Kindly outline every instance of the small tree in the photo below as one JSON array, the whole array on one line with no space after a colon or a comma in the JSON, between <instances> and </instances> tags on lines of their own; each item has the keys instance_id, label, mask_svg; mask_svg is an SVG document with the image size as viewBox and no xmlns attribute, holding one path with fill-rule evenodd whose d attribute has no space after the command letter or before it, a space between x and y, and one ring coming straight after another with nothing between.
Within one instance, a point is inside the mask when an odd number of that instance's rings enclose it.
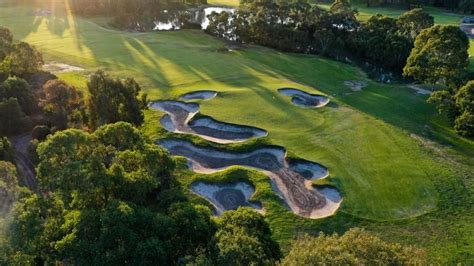
<instances>
[{"instance_id":1,"label":"small tree","mask_svg":"<svg viewBox=\"0 0 474 266\"><path fill-rule=\"evenodd\" d=\"M13 39L13 35L9 29L4 27L0 27L0 61L2 61L10 51L12 45Z\"/></svg>"},{"instance_id":2,"label":"small tree","mask_svg":"<svg viewBox=\"0 0 474 266\"><path fill-rule=\"evenodd\" d=\"M90 123L93 129L101 125L109 123L114 123L119 121L123 121L131 123L135 125L141 125L143 122L144 116L142 111L144 107L139 96L141 89L137 82L133 79L129 78L124 81L111 78L102 71L99 71L92 75L88 83L89 97L87 104L90 116Z\"/></svg>"},{"instance_id":3,"label":"small tree","mask_svg":"<svg viewBox=\"0 0 474 266\"><path fill-rule=\"evenodd\" d=\"M0 99L16 98L22 109L22 111L29 115L33 114L37 109L37 105L36 100L34 94L29 85L26 81L20 78L16 77L9 77L4 83L0 85Z\"/></svg>"},{"instance_id":4,"label":"small tree","mask_svg":"<svg viewBox=\"0 0 474 266\"><path fill-rule=\"evenodd\" d=\"M15 75L20 76L27 74L35 73L41 70L44 63L42 55L32 46L25 42L21 42L13 45L12 50L5 60L9 61L11 65L11 73Z\"/></svg>"},{"instance_id":5,"label":"small tree","mask_svg":"<svg viewBox=\"0 0 474 266\"><path fill-rule=\"evenodd\" d=\"M6 161L13 162L13 151L12 146L10 142L7 137L3 137L1 138L0 139L0 161Z\"/></svg>"},{"instance_id":6,"label":"small tree","mask_svg":"<svg viewBox=\"0 0 474 266\"><path fill-rule=\"evenodd\" d=\"M427 29L423 30L416 39L414 48L411 52L404 70L404 75L412 77L418 81L425 82L433 85L439 82L449 85L452 79L460 75L466 71L469 62L468 57L469 40L465 34L457 26L445 26L437 25Z\"/></svg>"},{"instance_id":7,"label":"small tree","mask_svg":"<svg viewBox=\"0 0 474 266\"><path fill-rule=\"evenodd\" d=\"M0 135L9 135L16 134L22 132L27 129L30 125L31 121L29 119L22 110L16 98L10 98L0 102Z\"/></svg>"},{"instance_id":8,"label":"small tree","mask_svg":"<svg viewBox=\"0 0 474 266\"><path fill-rule=\"evenodd\" d=\"M41 106L50 124L60 130L66 129L67 127L81 128L85 119L85 108L82 93L78 91L72 86L70 86L65 82L61 80L49 80L43 87L44 95L40 100L40 108Z\"/></svg>"}]
</instances>

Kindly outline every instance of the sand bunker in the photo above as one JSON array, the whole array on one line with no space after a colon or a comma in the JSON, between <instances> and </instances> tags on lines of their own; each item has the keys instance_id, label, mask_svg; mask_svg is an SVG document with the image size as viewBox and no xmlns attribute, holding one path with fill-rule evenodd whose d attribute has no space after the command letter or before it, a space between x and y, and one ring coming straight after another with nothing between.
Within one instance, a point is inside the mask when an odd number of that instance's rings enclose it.
<instances>
[{"instance_id":1,"label":"sand bunker","mask_svg":"<svg viewBox=\"0 0 474 266\"><path fill-rule=\"evenodd\" d=\"M83 71L84 69L80 67L68 65L63 63L56 63L53 62L43 65L43 70L48 72L57 73L76 72Z\"/></svg>"},{"instance_id":2,"label":"sand bunker","mask_svg":"<svg viewBox=\"0 0 474 266\"><path fill-rule=\"evenodd\" d=\"M264 211L260 203L253 202L250 200L255 192L255 188L247 182L237 182L222 184L214 184L206 182L198 181L190 185L190 190L206 199L215 207L215 214L220 215L227 210L235 210L239 207L244 206L249 206L257 210L258 212L263 213Z\"/></svg>"},{"instance_id":3,"label":"sand bunker","mask_svg":"<svg viewBox=\"0 0 474 266\"><path fill-rule=\"evenodd\" d=\"M226 144L229 143L243 142L251 138L266 136L267 132L261 129L253 127L226 123L224 122L218 121L210 117L200 117L194 118L199 111L199 105L195 103L188 103L176 101L159 101L151 104L150 107L156 109L166 112L167 114L162 117L160 121L164 128L171 132L196 135L213 142Z\"/></svg>"},{"instance_id":4,"label":"sand bunker","mask_svg":"<svg viewBox=\"0 0 474 266\"><path fill-rule=\"evenodd\" d=\"M158 142L158 144L165 148L173 155L186 157L192 170L199 173L211 173L221 171L234 165L250 167L261 171L269 176L274 186L278 189L275 189L285 201L288 206L295 214L309 218L322 218L332 215L339 207L342 199L337 190L331 187L308 187L307 179L300 172L311 172L311 176L322 176L327 174L314 163L308 164L307 161L294 163L291 167L286 158L286 152L283 148L273 147L268 147L260 148L254 151L240 153L197 146L190 142L185 140L171 139L166 139Z\"/></svg>"},{"instance_id":5,"label":"sand bunker","mask_svg":"<svg viewBox=\"0 0 474 266\"><path fill-rule=\"evenodd\" d=\"M217 96L218 93L215 91L206 90L202 90L200 91L196 91L184 94L179 98L184 101L193 100L206 100L211 99Z\"/></svg>"},{"instance_id":6,"label":"sand bunker","mask_svg":"<svg viewBox=\"0 0 474 266\"><path fill-rule=\"evenodd\" d=\"M356 80L352 81L346 81L343 83L353 91L360 91L364 88L368 86L368 83L366 81L360 80Z\"/></svg>"},{"instance_id":7,"label":"sand bunker","mask_svg":"<svg viewBox=\"0 0 474 266\"><path fill-rule=\"evenodd\" d=\"M291 101L295 104L302 107L310 108L314 108L323 107L329 103L329 98L325 96L316 94L312 94L305 92L301 90L290 88L283 88L278 90L278 92L284 95L292 97Z\"/></svg>"}]
</instances>

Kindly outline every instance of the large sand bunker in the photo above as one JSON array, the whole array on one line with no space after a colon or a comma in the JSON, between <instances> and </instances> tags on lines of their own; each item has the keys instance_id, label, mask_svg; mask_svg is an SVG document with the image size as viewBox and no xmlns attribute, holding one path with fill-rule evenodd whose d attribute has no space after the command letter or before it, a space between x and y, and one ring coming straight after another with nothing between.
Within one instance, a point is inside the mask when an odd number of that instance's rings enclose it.
<instances>
[{"instance_id":1,"label":"large sand bunker","mask_svg":"<svg viewBox=\"0 0 474 266\"><path fill-rule=\"evenodd\" d=\"M242 142L252 138L266 136L267 132L261 129L253 127L226 123L214 119L209 117L200 117L194 118L199 111L199 105L195 103L188 103L177 101L159 101L151 104L150 107L152 108L161 110L168 113L162 117L160 121L164 128L170 132L197 135L207 140L218 143L231 143Z\"/></svg>"},{"instance_id":2,"label":"large sand bunker","mask_svg":"<svg viewBox=\"0 0 474 266\"><path fill-rule=\"evenodd\" d=\"M180 99L185 101L192 100L206 100L211 99L217 96L218 93L216 91L206 90L199 90L201 91L196 91L184 94L181 97L180 95Z\"/></svg>"},{"instance_id":3,"label":"large sand bunker","mask_svg":"<svg viewBox=\"0 0 474 266\"><path fill-rule=\"evenodd\" d=\"M329 103L329 98L325 96L316 94L311 94L304 91L298 89L288 88L281 88L283 89L278 89L278 92L284 95L292 97L291 100L293 104L303 107L310 108L314 108L323 107Z\"/></svg>"},{"instance_id":4,"label":"large sand bunker","mask_svg":"<svg viewBox=\"0 0 474 266\"><path fill-rule=\"evenodd\" d=\"M255 192L255 188L247 182L237 182L221 184L214 184L201 181L197 181L190 185L191 191L205 198L215 207L215 211L217 215L221 215L225 210L235 210L239 207L244 206L249 206L257 210L258 212L263 213L263 210L261 204L254 202L250 200Z\"/></svg>"},{"instance_id":5,"label":"large sand bunker","mask_svg":"<svg viewBox=\"0 0 474 266\"><path fill-rule=\"evenodd\" d=\"M337 190L331 187L308 187L307 179L300 172L307 171L309 172L314 171L311 176L327 176L327 172L321 171L320 167L316 172L316 164L311 165L307 164L302 170L294 171L295 167L298 168L298 164L291 166L286 159L286 152L283 148L275 147L265 147L249 152L244 152L240 153L197 146L190 142L185 140L171 139L166 139L158 142L158 144L164 147L173 155L186 157L189 163L189 167L196 172L201 173L211 173L221 171L234 165L250 167L259 170L268 175L277 191L284 200L288 206L295 214L309 218L322 218L332 215L339 207L342 199Z\"/></svg>"}]
</instances>

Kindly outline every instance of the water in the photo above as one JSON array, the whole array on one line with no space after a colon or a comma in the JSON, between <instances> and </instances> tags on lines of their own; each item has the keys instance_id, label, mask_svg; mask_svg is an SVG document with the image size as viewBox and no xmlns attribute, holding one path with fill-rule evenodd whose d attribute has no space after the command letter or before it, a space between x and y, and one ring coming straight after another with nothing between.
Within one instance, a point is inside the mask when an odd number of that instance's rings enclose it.
<instances>
[{"instance_id":1,"label":"water","mask_svg":"<svg viewBox=\"0 0 474 266\"><path fill-rule=\"evenodd\" d=\"M202 29L206 29L208 27L209 23L207 16L214 12L220 13L225 11L233 13L235 10L234 8L222 7L208 7L204 8L196 9L191 9L184 11L172 10L166 10L161 13L155 22L154 30L179 30L181 27L181 23L179 19L181 12L187 12L191 18L190 22L200 25Z\"/></svg>"}]
</instances>

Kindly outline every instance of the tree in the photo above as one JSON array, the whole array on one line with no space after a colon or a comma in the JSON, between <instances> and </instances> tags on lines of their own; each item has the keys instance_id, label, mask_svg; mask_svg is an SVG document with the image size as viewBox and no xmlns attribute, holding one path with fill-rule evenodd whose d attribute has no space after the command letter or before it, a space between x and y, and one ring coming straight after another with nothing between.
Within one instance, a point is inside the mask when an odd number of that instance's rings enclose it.
<instances>
[{"instance_id":1,"label":"tree","mask_svg":"<svg viewBox=\"0 0 474 266\"><path fill-rule=\"evenodd\" d=\"M455 118L455 129L459 134L463 136L470 137L474 136L474 81L470 80L465 86L461 87L453 97L454 104L459 114L462 114Z\"/></svg>"},{"instance_id":2,"label":"tree","mask_svg":"<svg viewBox=\"0 0 474 266\"><path fill-rule=\"evenodd\" d=\"M107 125L99 129L92 135L76 129L69 129L55 134L39 145L38 150L40 161L38 168L38 178L43 188L56 192L64 202L79 207L98 208L106 205L110 200L115 199L128 201L138 204L145 204L148 194L169 182L171 172L174 168L174 163L163 150L155 145L145 144L142 136L128 123L121 122L113 125ZM118 140L124 140L123 144Z\"/></svg>"},{"instance_id":3,"label":"tree","mask_svg":"<svg viewBox=\"0 0 474 266\"><path fill-rule=\"evenodd\" d=\"M427 29L423 30L416 39L414 48L411 53L404 68L404 75L412 77L416 80L430 84L435 84L439 82L449 85L453 78L461 75L466 71L468 64L468 55L469 41L466 35L457 26L447 26L437 25Z\"/></svg>"},{"instance_id":4,"label":"tree","mask_svg":"<svg viewBox=\"0 0 474 266\"><path fill-rule=\"evenodd\" d=\"M13 41L13 35L9 29L4 27L0 27L0 62L5 58L7 54L9 54Z\"/></svg>"},{"instance_id":5,"label":"tree","mask_svg":"<svg viewBox=\"0 0 474 266\"><path fill-rule=\"evenodd\" d=\"M17 76L21 76L27 74L35 73L40 71L44 63L42 55L32 46L25 42L21 42L13 45L12 50L5 60L9 61L11 65L11 73Z\"/></svg>"},{"instance_id":6,"label":"tree","mask_svg":"<svg viewBox=\"0 0 474 266\"><path fill-rule=\"evenodd\" d=\"M226 211L217 221L218 230L216 234L216 241L218 250L217 257L218 264L223 265L229 264L234 265L256 265L273 264L278 261L282 256L280 249L277 243L272 239L270 230L262 215L249 208L241 208L235 211Z\"/></svg>"},{"instance_id":7,"label":"tree","mask_svg":"<svg viewBox=\"0 0 474 266\"><path fill-rule=\"evenodd\" d=\"M33 114L37 108L36 107L36 100L34 94L29 85L26 81L20 78L16 77L10 77L4 82L0 85L0 100L11 98L17 98L18 102L21 107L22 111L29 115Z\"/></svg>"},{"instance_id":8,"label":"tree","mask_svg":"<svg viewBox=\"0 0 474 266\"><path fill-rule=\"evenodd\" d=\"M11 98L0 101L0 135L11 135L23 132L25 130L30 126L31 122L22 110L16 98Z\"/></svg>"},{"instance_id":9,"label":"tree","mask_svg":"<svg viewBox=\"0 0 474 266\"><path fill-rule=\"evenodd\" d=\"M137 125L142 125L144 117L142 110L144 107L138 97L141 89L134 79L129 78L124 81L111 78L102 71L99 71L92 75L87 85L89 92L89 98L87 104L90 116L90 123L93 129L101 125L109 123L114 123L120 121L125 121Z\"/></svg>"},{"instance_id":10,"label":"tree","mask_svg":"<svg viewBox=\"0 0 474 266\"><path fill-rule=\"evenodd\" d=\"M416 37L420 34L422 30L432 27L434 24L434 17L427 12L426 12L421 8L416 8L402 14L397 20L398 27L401 34L409 38L413 42L415 41Z\"/></svg>"},{"instance_id":11,"label":"tree","mask_svg":"<svg viewBox=\"0 0 474 266\"><path fill-rule=\"evenodd\" d=\"M40 100L39 104L48 120L56 129L61 130L72 127L75 128L81 128L86 118L84 102L82 93L78 91L72 86L70 86L65 82L61 80L49 80L43 87L44 95Z\"/></svg>"},{"instance_id":12,"label":"tree","mask_svg":"<svg viewBox=\"0 0 474 266\"><path fill-rule=\"evenodd\" d=\"M474 113L474 80L471 80L464 86L460 88L454 96L454 101L456 105L456 106L461 112L465 112L466 111L472 113Z\"/></svg>"},{"instance_id":13,"label":"tree","mask_svg":"<svg viewBox=\"0 0 474 266\"><path fill-rule=\"evenodd\" d=\"M306 235L301 237L294 242L290 251L283 261L282 265L403 265L426 264L427 257L424 251L410 246L404 247L398 244L390 243L385 242L376 236L372 235L365 231L357 228L350 230L340 237L336 234L332 235L326 235L322 233L317 237L313 237Z\"/></svg>"}]
</instances>

